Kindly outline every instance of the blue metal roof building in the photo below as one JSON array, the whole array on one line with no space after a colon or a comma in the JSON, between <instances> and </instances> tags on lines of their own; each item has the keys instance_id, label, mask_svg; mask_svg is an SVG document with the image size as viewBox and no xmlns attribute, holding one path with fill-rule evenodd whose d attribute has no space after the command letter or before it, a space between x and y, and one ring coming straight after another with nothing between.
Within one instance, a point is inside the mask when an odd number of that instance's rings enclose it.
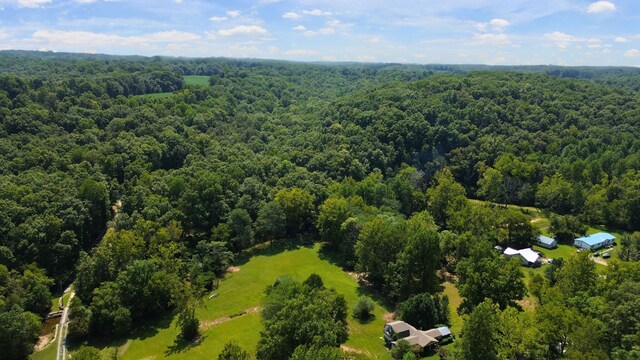
<instances>
[{"instance_id":1,"label":"blue metal roof building","mask_svg":"<svg viewBox=\"0 0 640 360\"><path fill-rule=\"evenodd\" d=\"M557 241L554 239L543 235L539 235L537 241L537 245L543 247L550 249L556 248L557 246Z\"/></svg>"},{"instance_id":2,"label":"blue metal roof building","mask_svg":"<svg viewBox=\"0 0 640 360\"><path fill-rule=\"evenodd\" d=\"M595 250L605 246L613 244L614 238L616 237L608 233L600 232L588 236L577 238L574 242L574 246L585 249Z\"/></svg>"}]
</instances>

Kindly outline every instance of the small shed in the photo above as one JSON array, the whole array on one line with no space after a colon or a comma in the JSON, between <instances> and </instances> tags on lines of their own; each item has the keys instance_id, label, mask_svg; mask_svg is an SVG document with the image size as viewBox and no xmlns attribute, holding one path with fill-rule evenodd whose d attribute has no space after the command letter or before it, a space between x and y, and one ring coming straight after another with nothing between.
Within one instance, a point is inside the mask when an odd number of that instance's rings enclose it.
<instances>
[{"instance_id":1,"label":"small shed","mask_svg":"<svg viewBox=\"0 0 640 360\"><path fill-rule=\"evenodd\" d=\"M553 249L557 248L557 241L554 239L543 235L539 235L537 241L537 245L548 249Z\"/></svg>"},{"instance_id":2,"label":"small shed","mask_svg":"<svg viewBox=\"0 0 640 360\"><path fill-rule=\"evenodd\" d=\"M588 236L578 238L574 240L574 246L583 249L595 250L601 248L605 246L612 245L616 237L608 233L603 232L599 232Z\"/></svg>"}]
</instances>

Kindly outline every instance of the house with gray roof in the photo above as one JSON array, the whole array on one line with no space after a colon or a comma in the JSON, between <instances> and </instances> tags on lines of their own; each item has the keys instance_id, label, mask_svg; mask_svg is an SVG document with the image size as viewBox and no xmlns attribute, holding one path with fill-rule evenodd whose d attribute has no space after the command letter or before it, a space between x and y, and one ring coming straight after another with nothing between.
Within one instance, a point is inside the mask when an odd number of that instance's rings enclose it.
<instances>
[{"instance_id":1,"label":"house with gray roof","mask_svg":"<svg viewBox=\"0 0 640 360\"><path fill-rule=\"evenodd\" d=\"M447 327L439 327L425 331L419 330L404 321L395 321L385 324L384 331L384 337L386 344L392 347L396 345L399 340L405 340L412 346L422 351L430 349L435 345L444 340L454 338Z\"/></svg>"}]
</instances>

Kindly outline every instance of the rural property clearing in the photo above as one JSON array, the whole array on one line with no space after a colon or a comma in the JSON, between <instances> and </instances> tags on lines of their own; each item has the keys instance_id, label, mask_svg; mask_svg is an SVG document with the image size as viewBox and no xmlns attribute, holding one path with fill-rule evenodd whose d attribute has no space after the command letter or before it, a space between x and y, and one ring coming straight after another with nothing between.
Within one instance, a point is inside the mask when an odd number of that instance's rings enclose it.
<instances>
[{"instance_id":1,"label":"rural property clearing","mask_svg":"<svg viewBox=\"0 0 640 360\"><path fill-rule=\"evenodd\" d=\"M312 247L285 247L273 245L258 250L245 262L239 264L239 271L228 273L216 291L219 295L210 299L205 297L196 313L204 328L201 342L194 346L186 346L175 342L178 332L174 320L161 320L153 326L148 326L135 332L130 339L103 347L103 354L112 354L114 347L118 347L118 353L121 359L210 359L216 356L227 342L234 341L249 352L254 353L262 327L260 313L256 311L245 311L261 305L265 288L273 283L280 275L287 275L299 281L306 279L312 272L320 275L327 287L335 288L337 292L345 296L349 307L349 314L364 290L360 288L353 277L325 258L319 244ZM374 311L375 318L366 323L361 323L349 316L349 339L344 345L350 349L355 349L368 359L391 359L381 336L385 321L384 316L388 311L378 303ZM213 326L209 324L217 319L226 319Z\"/></svg>"}]
</instances>

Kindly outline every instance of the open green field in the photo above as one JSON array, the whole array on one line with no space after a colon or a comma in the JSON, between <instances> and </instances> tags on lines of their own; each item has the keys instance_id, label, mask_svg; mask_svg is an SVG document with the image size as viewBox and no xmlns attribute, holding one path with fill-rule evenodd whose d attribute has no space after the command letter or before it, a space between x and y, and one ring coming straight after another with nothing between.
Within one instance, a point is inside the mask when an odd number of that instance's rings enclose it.
<instances>
[{"instance_id":1,"label":"open green field","mask_svg":"<svg viewBox=\"0 0 640 360\"><path fill-rule=\"evenodd\" d=\"M55 360L56 356L56 344L57 343L53 342L49 344L43 349L41 351L35 352L28 358L31 360Z\"/></svg>"},{"instance_id":2,"label":"open green field","mask_svg":"<svg viewBox=\"0 0 640 360\"><path fill-rule=\"evenodd\" d=\"M183 77L185 85L190 86L209 86L209 76L185 76ZM175 93L171 92L165 92L161 93L156 93L140 95L134 95L138 97L157 98L164 98L172 96Z\"/></svg>"},{"instance_id":3,"label":"open green field","mask_svg":"<svg viewBox=\"0 0 640 360\"><path fill-rule=\"evenodd\" d=\"M183 79L184 79L185 85L194 86L208 86L209 84L209 76L184 76Z\"/></svg>"},{"instance_id":4,"label":"open green field","mask_svg":"<svg viewBox=\"0 0 640 360\"><path fill-rule=\"evenodd\" d=\"M450 320L451 324L450 325L452 333L456 336L460 336L464 320L457 312L457 309L462 301L460 296L458 290L453 283L449 282L445 282L443 285L444 289L442 294L447 296L449 300Z\"/></svg>"},{"instance_id":5,"label":"open green field","mask_svg":"<svg viewBox=\"0 0 640 360\"><path fill-rule=\"evenodd\" d=\"M567 259L573 255L575 255L577 250L576 248L570 245L562 244L558 244L558 247L555 249L548 249L535 245L533 247L534 250L543 253L546 258L554 259L561 258Z\"/></svg>"},{"instance_id":6,"label":"open green field","mask_svg":"<svg viewBox=\"0 0 640 360\"><path fill-rule=\"evenodd\" d=\"M228 274L216 291L219 295L211 299L204 298L196 313L203 329L201 344L189 347L175 342L178 332L174 320L168 319L162 320L138 330L129 339L107 345L90 344L102 348L105 355L113 353L114 347L118 348L118 354L120 359L207 359L214 358L228 341L234 341L248 351L254 354L262 327L260 313L254 310L261 304L264 289L282 275L287 275L301 281L313 273L319 274L327 287L335 288L337 292L344 295L351 309L364 291L353 277L328 260L320 248L319 244L312 247L299 247L289 248L273 245L255 251L248 261L238 266L239 270ZM386 309L378 303L374 311L375 318L364 324L349 317L349 339L345 345L361 352L369 359L390 359L390 355L384 345L382 334ZM231 316L252 309L245 315L234 317ZM224 317L233 317L223 322Z\"/></svg>"}]
</instances>

